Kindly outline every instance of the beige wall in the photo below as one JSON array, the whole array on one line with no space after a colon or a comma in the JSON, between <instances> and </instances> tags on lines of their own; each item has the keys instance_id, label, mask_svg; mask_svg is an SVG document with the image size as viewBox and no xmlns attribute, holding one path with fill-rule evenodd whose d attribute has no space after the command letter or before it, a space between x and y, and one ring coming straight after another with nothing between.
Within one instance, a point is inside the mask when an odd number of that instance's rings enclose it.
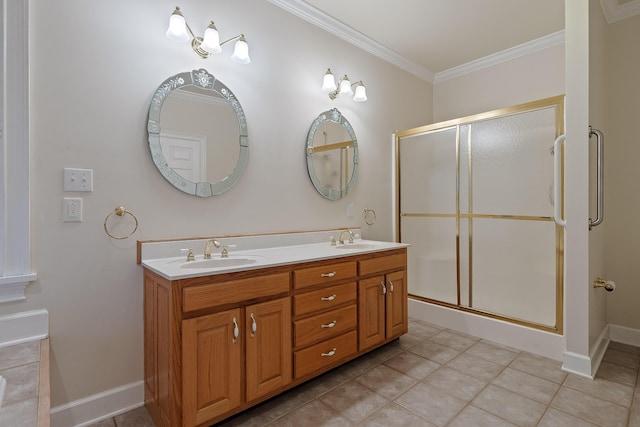
<instances>
[{"instance_id":1,"label":"beige wall","mask_svg":"<svg viewBox=\"0 0 640 427\"><path fill-rule=\"evenodd\" d=\"M640 330L640 262L640 194L637 189L640 178L640 169L637 164L640 157L640 145L638 129L638 122L640 115L640 86L638 82L640 74L640 16L637 15L608 25L607 31L605 71L607 76L606 111L606 123L607 129L606 140L605 183L606 265L607 278L616 282L617 286L616 292L608 296L608 323Z\"/></svg>"},{"instance_id":2,"label":"beige wall","mask_svg":"<svg viewBox=\"0 0 640 427\"><path fill-rule=\"evenodd\" d=\"M434 88L434 123L450 119L461 117L564 94L564 45L560 44L505 62L436 84Z\"/></svg>"},{"instance_id":3,"label":"beige wall","mask_svg":"<svg viewBox=\"0 0 640 427\"><path fill-rule=\"evenodd\" d=\"M432 121L432 86L364 52L287 13L264 0L196 0L180 5L191 27L198 33L214 18L223 39L244 31L249 43L252 63L246 67L230 62L231 46L225 46L223 54L206 60L198 59L187 45L172 44L164 36L168 19L176 4L168 1L128 1L32 0L30 17L31 175L32 268L38 275L38 281L28 286L26 302L0 306L0 315L45 307L50 312L52 407L143 379L142 268L135 264L135 239L143 239L311 229L362 225L364 238L392 239L391 132ZM179 192L161 177L150 157L145 131L149 102L158 85L171 75L204 67L230 87L241 102L247 117L250 146L249 166L235 188L218 197L202 199ZM333 107L339 108L352 124L357 134L360 152L360 177L353 193L345 200L331 203L316 193L306 173L304 149L308 128L319 113ZM331 101L319 89L326 67L365 81L370 101L357 105L350 100ZM121 241L110 240L103 231L104 218L120 204L137 215L141 226L133 238ZM94 193L62 193L62 168L79 167L94 169ZM62 196L79 196L84 198L84 223L61 223ZM377 210L376 225L365 226L361 213L365 206ZM354 203L355 217L347 218L347 203Z\"/></svg>"}]
</instances>

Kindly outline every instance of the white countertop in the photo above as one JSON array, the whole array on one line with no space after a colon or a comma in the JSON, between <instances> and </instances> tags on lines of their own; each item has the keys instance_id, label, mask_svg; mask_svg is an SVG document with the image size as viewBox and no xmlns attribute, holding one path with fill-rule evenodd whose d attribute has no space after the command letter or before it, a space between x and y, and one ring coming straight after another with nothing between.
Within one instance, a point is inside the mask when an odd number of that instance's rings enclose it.
<instances>
[{"instance_id":1,"label":"white countertop","mask_svg":"<svg viewBox=\"0 0 640 427\"><path fill-rule=\"evenodd\" d=\"M219 249L212 249L212 260L204 260L203 255L196 252L196 261L186 261L186 254L178 257L143 259L142 265L167 279L173 280L236 272L313 261L344 257L408 247L409 244L355 239L353 244L346 243L333 246L328 242L268 247L261 247L238 250L230 246L228 258L221 258Z\"/></svg>"}]
</instances>

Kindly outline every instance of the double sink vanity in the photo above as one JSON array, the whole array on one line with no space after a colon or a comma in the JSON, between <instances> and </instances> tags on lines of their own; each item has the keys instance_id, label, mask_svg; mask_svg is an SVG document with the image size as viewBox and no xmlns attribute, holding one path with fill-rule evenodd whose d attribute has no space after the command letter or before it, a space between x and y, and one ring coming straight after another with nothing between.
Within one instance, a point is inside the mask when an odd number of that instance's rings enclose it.
<instances>
[{"instance_id":1,"label":"double sink vanity","mask_svg":"<svg viewBox=\"0 0 640 427\"><path fill-rule=\"evenodd\" d=\"M144 270L145 403L156 425L168 427L208 426L244 410L336 367L392 340L407 332L407 244L361 240L357 237L360 230L336 229L316 232L227 237L222 238L139 242L139 258Z\"/></svg>"}]
</instances>

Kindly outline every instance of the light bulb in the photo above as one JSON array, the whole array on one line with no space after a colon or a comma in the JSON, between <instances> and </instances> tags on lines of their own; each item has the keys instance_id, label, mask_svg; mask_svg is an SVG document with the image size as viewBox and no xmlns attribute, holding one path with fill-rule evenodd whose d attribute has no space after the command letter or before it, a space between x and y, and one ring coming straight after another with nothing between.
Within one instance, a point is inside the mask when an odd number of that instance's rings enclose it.
<instances>
[{"instance_id":1,"label":"light bulb","mask_svg":"<svg viewBox=\"0 0 640 427\"><path fill-rule=\"evenodd\" d=\"M209 25L204 32L204 36L203 41L200 47L208 52L214 54L219 54L222 50L219 40L219 34L212 20Z\"/></svg>"},{"instance_id":2,"label":"light bulb","mask_svg":"<svg viewBox=\"0 0 640 427\"><path fill-rule=\"evenodd\" d=\"M186 21L178 6L175 10L170 16L169 25L168 29L166 33L166 37L170 40L176 42L185 42L189 41L190 37L187 31Z\"/></svg>"},{"instance_id":3,"label":"light bulb","mask_svg":"<svg viewBox=\"0 0 640 427\"><path fill-rule=\"evenodd\" d=\"M367 100L366 91L364 84L360 81L359 81L356 87L355 94L353 98L354 103L355 102L363 102Z\"/></svg>"},{"instance_id":4,"label":"light bulb","mask_svg":"<svg viewBox=\"0 0 640 427\"><path fill-rule=\"evenodd\" d=\"M250 63L250 59L248 51L248 45L243 35L241 35L235 45L234 52L231 58L233 61L242 64L246 64Z\"/></svg>"},{"instance_id":5,"label":"light bulb","mask_svg":"<svg viewBox=\"0 0 640 427\"><path fill-rule=\"evenodd\" d=\"M328 93L333 91L337 89L335 81L334 76L330 69L327 69L327 71L324 76L323 80L322 91Z\"/></svg>"}]
</instances>

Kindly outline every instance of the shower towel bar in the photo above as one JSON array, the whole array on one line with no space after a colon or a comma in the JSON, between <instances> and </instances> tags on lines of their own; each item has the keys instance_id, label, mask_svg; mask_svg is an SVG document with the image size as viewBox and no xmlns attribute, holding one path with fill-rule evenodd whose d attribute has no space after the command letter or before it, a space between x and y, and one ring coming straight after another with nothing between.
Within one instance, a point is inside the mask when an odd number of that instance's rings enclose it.
<instances>
[{"instance_id":1,"label":"shower towel bar","mask_svg":"<svg viewBox=\"0 0 640 427\"><path fill-rule=\"evenodd\" d=\"M604 138L602 132L589 126L589 139L592 135L596 135L597 147L597 157L596 161L597 169L597 215L595 220L589 219L589 230L596 226L601 224L603 220L604 200Z\"/></svg>"}]
</instances>

